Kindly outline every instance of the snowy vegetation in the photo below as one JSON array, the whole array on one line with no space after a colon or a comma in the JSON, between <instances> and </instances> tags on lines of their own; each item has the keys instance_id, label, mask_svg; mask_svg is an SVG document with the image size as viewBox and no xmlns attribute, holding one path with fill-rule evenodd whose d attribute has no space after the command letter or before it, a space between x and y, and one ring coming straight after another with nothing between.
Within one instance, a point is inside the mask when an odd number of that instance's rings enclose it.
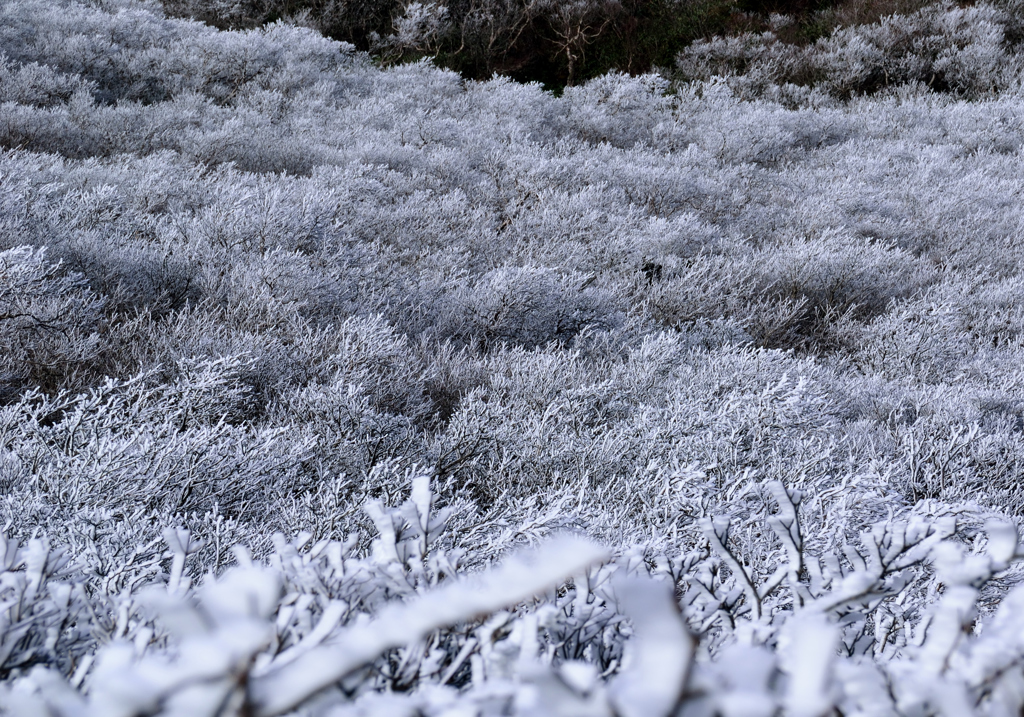
<instances>
[{"instance_id":1,"label":"snowy vegetation","mask_svg":"<svg viewBox=\"0 0 1024 717\"><path fill-rule=\"evenodd\" d=\"M385 65L433 55L435 62L474 79L489 79L495 72L558 87L594 77L612 69L634 74L673 63L675 53L693 40L734 24L750 29L760 26L749 14L741 12L733 0L425 0L162 0L162 6L171 15L198 18L222 28L249 28L282 19L316 29L324 35L369 51ZM829 18L814 16L815 25L828 24Z\"/></svg>"},{"instance_id":2,"label":"snowy vegetation","mask_svg":"<svg viewBox=\"0 0 1024 717\"><path fill-rule=\"evenodd\" d=\"M695 42L660 74L607 74L554 95L537 84L470 80L425 60L383 68L366 54L293 23L230 31L165 15L161 5L134 0L19 0L0 4L0 715L258 715L843 716L1018 715L1024 702L1024 599L1016 525L1024 509L1024 71L1022 10L1013 4L935 5L798 44L785 40L786 17L772 17L776 29ZM425 14L385 43L419 42L433 27Z\"/></svg>"}]
</instances>

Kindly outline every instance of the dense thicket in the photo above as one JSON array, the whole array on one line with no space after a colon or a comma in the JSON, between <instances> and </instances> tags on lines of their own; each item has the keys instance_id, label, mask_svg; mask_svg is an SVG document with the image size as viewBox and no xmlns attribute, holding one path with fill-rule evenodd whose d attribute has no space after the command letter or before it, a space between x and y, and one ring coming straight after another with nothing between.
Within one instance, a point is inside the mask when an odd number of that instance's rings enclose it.
<instances>
[{"instance_id":1,"label":"dense thicket","mask_svg":"<svg viewBox=\"0 0 1024 717\"><path fill-rule=\"evenodd\" d=\"M799 54L804 45L836 29L871 22L893 13L910 13L924 5L923 0L429 0L425 2L400 0L221 0L161 0L172 15L197 18L222 28L252 28L284 18L317 29L328 37L354 44L360 50L369 50L376 60L387 65L431 56L441 66L458 71L467 79L488 79L496 73L558 89L613 71L638 74L673 65L675 55L695 40L776 29L781 15L786 17L786 31L780 34L791 53Z\"/></svg>"},{"instance_id":2,"label":"dense thicket","mask_svg":"<svg viewBox=\"0 0 1024 717\"><path fill-rule=\"evenodd\" d=\"M741 34L696 42L679 55L676 72L679 79L707 79L717 76L730 76L730 86L743 97L769 96L782 99L789 88L812 88L842 100L916 82L933 91L978 99L1019 83L1018 60L1022 35L1019 8L988 5L962 8L947 4L929 6L906 16L892 15L875 24L842 28L802 48L779 38L786 32L787 18L777 18L774 31Z\"/></svg>"},{"instance_id":3,"label":"dense thicket","mask_svg":"<svg viewBox=\"0 0 1024 717\"><path fill-rule=\"evenodd\" d=\"M1024 316L1022 63L1015 44L1016 8L942 5L839 32L800 51L794 70L768 34L698 43L679 56L674 76L609 74L555 95L502 77L474 82L425 61L382 69L351 46L288 23L235 32L164 16L159 5L126 0L22 0L0 4L0 543L0 709L18 715L299 714L872 715L1017 714L1024 694L1015 524L1024 505ZM589 537L542 547L526 564L484 569L516 549L562 531Z\"/></svg>"},{"instance_id":4,"label":"dense thicket","mask_svg":"<svg viewBox=\"0 0 1024 717\"><path fill-rule=\"evenodd\" d=\"M285 0L252 0L235 3L213 3L191 0L164 0L164 7L173 14L201 19L220 27L252 27L283 18L298 20L335 39L351 43L385 63L405 62L428 56L471 79L489 79L495 72L526 81L539 81L557 89L614 70L639 74L672 63L675 53L696 38L708 36L730 25L756 25L754 18L745 18L732 0L482 0L383 1Z\"/></svg>"}]
</instances>

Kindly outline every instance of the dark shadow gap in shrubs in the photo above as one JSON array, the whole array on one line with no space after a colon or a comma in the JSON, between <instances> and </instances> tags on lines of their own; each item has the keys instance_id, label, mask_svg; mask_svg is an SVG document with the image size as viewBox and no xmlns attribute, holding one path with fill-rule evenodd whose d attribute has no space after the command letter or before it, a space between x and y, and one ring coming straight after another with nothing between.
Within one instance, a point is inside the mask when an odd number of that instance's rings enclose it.
<instances>
[{"instance_id":1,"label":"dark shadow gap in shrubs","mask_svg":"<svg viewBox=\"0 0 1024 717\"><path fill-rule=\"evenodd\" d=\"M371 53L382 64L398 64L432 56L440 66L457 71L468 79L487 79L496 73L523 82L539 82L555 92L614 70L636 75L673 65L676 55L696 40L770 30L772 16L788 16L778 39L799 45L815 41L841 27L874 22L893 13L909 14L923 7L922 0L589 0L571 3L554 0L444 0L404 3L399 0L358 0L342 3L325 0L250 0L219 9L198 0L163 0L164 9L172 16L194 17L218 28L253 28L283 19L313 27L325 35Z\"/></svg>"}]
</instances>

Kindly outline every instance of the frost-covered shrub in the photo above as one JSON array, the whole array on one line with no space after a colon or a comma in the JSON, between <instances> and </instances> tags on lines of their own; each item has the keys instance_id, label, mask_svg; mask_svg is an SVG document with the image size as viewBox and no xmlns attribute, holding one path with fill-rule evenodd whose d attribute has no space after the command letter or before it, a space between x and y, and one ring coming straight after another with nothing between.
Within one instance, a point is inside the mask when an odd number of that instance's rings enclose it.
<instances>
[{"instance_id":1,"label":"frost-covered shrub","mask_svg":"<svg viewBox=\"0 0 1024 717\"><path fill-rule=\"evenodd\" d=\"M103 310L103 300L93 292L81 275L66 272L62 267L48 262L45 248L22 247L0 252L0 373L0 394L7 401L23 387L35 385L56 386L66 382L74 384L77 373L90 370L90 364L99 358L104 345L97 329Z\"/></svg>"},{"instance_id":2,"label":"frost-covered shrub","mask_svg":"<svg viewBox=\"0 0 1024 717\"><path fill-rule=\"evenodd\" d=\"M459 552L443 545L451 510L436 510L427 477L414 478L411 498L395 508L375 501L365 507L378 535L368 556L355 551L357 540L274 539L276 549L265 564L255 563L244 548L234 550L238 565L193 587L185 566L202 545L185 529L168 529L162 537L167 549L152 553L157 572L107 602L82 590L85 577L39 540L25 547L5 540L4 585L22 598L6 608L2 634L13 662L2 706L7 714L172 713L182 709L275 715L301 708L341 714L394 714L396 710L460 710L476 714L625 714L668 715L754 703L796 715L838 709L853 714L878 714L909 706L924 714L938 714L953 699L959 714L985 714L994 703L1017 705L1011 666L1022 646L1002 637L1013 624L1019 588L1009 593L998 613L981 615L984 632L971 634L975 605L996 592L1019 552L1015 527L962 510L960 533L954 516L881 522L835 552L809 536L802 494L775 482L764 487L766 509L757 518L773 536L778 569L764 574L750 557L764 539L735 529L735 520L706 518L700 522L703 536L694 548L627 552L615 558L591 543L564 537L477 575L465 575ZM46 661L56 643L34 641L71 624L110 635L108 644L77 655L77 665Z\"/></svg>"},{"instance_id":3,"label":"frost-covered shrub","mask_svg":"<svg viewBox=\"0 0 1024 717\"><path fill-rule=\"evenodd\" d=\"M671 142L685 145L685 136L676 136L677 130L666 122L664 117L650 111L655 107L670 107L671 100L664 95L669 83L659 75L648 75L632 78L613 73L596 79L581 87L567 88L564 97L574 111L570 121L582 140L594 143L608 143L618 147L629 148L639 144Z\"/></svg>"},{"instance_id":4,"label":"frost-covered shrub","mask_svg":"<svg viewBox=\"0 0 1024 717\"><path fill-rule=\"evenodd\" d=\"M162 0L161 4L172 15L197 18L220 27L249 28L281 19L318 29L327 36L352 43L388 64L434 56L439 65L460 71L464 76L481 79L498 73L557 86L570 86L611 71L642 73L669 63L674 53L688 42L725 26L735 5L718 0L692 1L670 0L351 0L330 3L325 0L245 0L241 2L182 0Z\"/></svg>"},{"instance_id":5,"label":"frost-covered shrub","mask_svg":"<svg viewBox=\"0 0 1024 717\"><path fill-rule=\"evenodd\" d=\"M180 309L201 299L200 283L197 269L167 254L162 255L151 249L136 247L112 246L93 232L91 237L87 234L79 244L60 248L62 260L88 280L90 286L104 297L107 311L125 313L137 308L158 316Z\"/></svg>"},{"instance_id":6,"label":"frost-covered shrub","mask_svg":"<svg viewBox=\"0 0 1024 717\"><path fill-rule=\"evenodd\" d=\"M1005 71L1006 66L1018 61L1013 38L1006 37L1008 31L1015 35L1014 11L986 3L964 8L935 3L909 15L891 15L876 23L836 29L831 35L804 47L782 42L774 32L721 37L693 44L678 56L677 70L685 78L705 78L715 75L735 76L731 83L744 96L761 96L780 92L799 99L800 95L784 88L786 84L813 85L838 98L874 92L897 85L919 83L933 89L971 97L983 96L1013 84L1013 74Z\"/></svg>"},{"instance_id":7,"label":"frost-covered shrub","mask_svg":"<svg viewBox=\"0 0 1024 717\"><path fill-rule=\"evenodd\" d=\"M32 392L3 409L6 449L26 460L6 499L9 508L35 490L49 497L45 520L54 528L72 529L77 516L86 515L92 506L102 505L104 511L124 509L118 506L136 505L156 514L209 510L214 504L231 514L259 495L284 497L297 486L307 448L303 440L289 441L283 429L253 429L242 423L248 414L247 388L234 374L242 363L237 358L211 362L195 361L180 367L176 383L150 387L144 374L125 382L111 381L72 401L50 399Z\"/></svg>"},{"instance_id":8,"label":"frost-covered shrub","mask_svg":"<svg viewBox=\"0 0 1024 717\"><path fill-rule=\"evenodd\" d=\"M443 340L451 340L459 344L476 344L484 348L506 344L532 348L556 341L566 342L586 328L610 328L618 321L612 300L606 293L586 286L588 280L578 274L562 277L549 270L527 267L504 267L484 274L476 286L442 299L446 305L434 326L434 335Z\"/></svg>"},{"instance_id":9,"label":"frost-covered shrub","mask_svg":"<svg viewBox=\"0 0 1024 717\"><path fill-rule=\"evenodd\" d=\"M969 346L968 338L961 329L957 308L948 304L920 301L908 306L898 308L876 319L857 334L860 345L853 360L870 372L891 378L912 376L920 380L935 382L950 374L964 359Z\"/></svg>"},{"instance_id":10,"label":"frost-covered shrub","mask_svg":"<svg viewBox=\"0 0 1024 717\"><path fill-rule=\"evenodd\" d=\"M41 699L107 714L130 686L136 713L207 703L243 712L287 692L310 713L476 713L667 714L684 685L683 715L757 704L780 713L933 714L949 703L958 715L1015 705L1012 626L1018 572L1004 549L990 562L983 523L1016 521L1021 508L1022 349L1020 177L1024 127L1012 61L993 90L963 98L912 84L839 102L822 91L773 85L751 100L725 78L671 86L654 76L609 75L557 95L506 79L472 82L423 62L382 69L347 46L283 23L239 33L161 16L153 4L30 1L1 4L0 135L0 297L14 317L1 323L0 526L4 526L0 709L36 710ZM590 569L559 552L551 578L483 606L459 586L518 548L566 530L607 545ZM992 9L923 12L924 57L986 32ZM269 674L307 674L368 634L372 650L318 694L258 687ZM689 641L696 646L687 683L653 667L644 644L673 648L677 667ZM378 641L391 614L418 628ZM433 601L474 607L433 623ZM856 30L873 38L907 19ZM964 632L952 613L979 610ZM251 595L251 605L236 605L223 594ZM952 652L929 639L958 637ZM49 549L50 578L36 570Z\"/></svg>"},{"instance_id":11,"label":"frost-covered shrub","mask_svg":"<svg viewBox=\"0 0 1024 717\"><path fill-rule=\"evenodd\" d=\"M72 74L63 74L46 65L37 63L20 64L3 57L0 68L0 101L39 107L46 107L68 101L76 92L89 91L89 87L79 76Z\"/></svg>"},{"instance_id":12,"label":"frost-covered shrub","mask_svg":"<svg viewBox=\"0 0 1024 717\"><path fill-rule=\"evenodd\" d=\"M850 320L870 318L885 313L892 301L919 291L935 278L929 267L899 249L866 242L862 239L831 234L762 248L755 252L730 247L726 252L704 253L682 259L670 256L648 264L646 295L653 320L677 329L711 317L728 317L737 323L758 345L778 347L798 346L824 348L842 340L843 328Z\"/></svg>"}]
</instances>

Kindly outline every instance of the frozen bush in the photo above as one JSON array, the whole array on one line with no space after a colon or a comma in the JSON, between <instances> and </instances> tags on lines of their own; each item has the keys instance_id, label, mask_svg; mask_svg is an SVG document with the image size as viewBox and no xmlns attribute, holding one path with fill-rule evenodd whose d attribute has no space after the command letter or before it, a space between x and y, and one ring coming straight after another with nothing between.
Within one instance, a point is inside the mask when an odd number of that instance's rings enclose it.
<instances>
[{"instance_id":1,"label":"frozen bush","mask_svg":"<svg viewBox=\"0 0 1024 717\"><path fill-rule=\"evenodd\" d=\"M558 276L554 271L528 267L494 269L484 275L475 287L459 292L453 297L445 297L447 315L442 314L434 328L436 337L468 345L476 344L485 349L502 345L511 345L532 348L556 341L567 342L585 328L611 328L617 321L611 298L599 290L587 286L587 279L578 275Z\"/></svg>"},{"instance_id":2,"label":"frozen bush","mask_svg":"<svg viewBox=\"0 0 1024 717\"><path fill-rule=\"evenodd\" d=\"M580 87L567 88L564 97L572 110L571 125L584 141L596 143L605 142L617 147L628 148L641 144L668 141L684 145L686 136L679 137L660 114L650 112L654 108L670 107L671 99L664 95L669 83L659 75L645 75L633 78L615 72L596 79Z\"/></svg>"},{"instance_id":3,"label":"frozen bush","mask_svg":"<svg viewBox=\"0 0 1024 717\"><path fill-rule=\"evenodd\" d=\"M193 0L162 0L162 5L173 15L198 18L220 27L248 28L284 18L297 24L317 28L328 36L354 44L386 64L414 60L433 54L437 63L473 78L484 79L499 73L530 81L542 81L553 86L570 86L610 71L644 73L669 62L674 51L713 28L725 27L732 5L720 2L685 2L678 0L433 0L426 2L402 0L327 2L323 0L259 0L200 2Z\"/></svg>"},{"instance_id":4,"label":"frozen bush","mask_svg":"<svg viewBox=\"0 0 1024 717\"><path fill-rule=\"evenodd\" d=\"M92 292L83 278L47 261L45 248L22 247L0 252L0 368L3 374L0 392L7 401L22 388L33 385L56 386L66 382L76 383L76 374L90 369L90 363L98 359L104 345L97 331L103 306L103 300Z\"/></svg>"},{"instance_id":5,"label":"frozen bush","mask_svg":"<svg viewBox=\"0 0 1024 717\"><path fill-rule=\"evenodd\" d=\"M714 75L732 76L731 84L744 96L764 96L787 84L813 85L840 99L873 92L898 85L920 83L932 89L970 97L984 96L1013 82L1003 68L1018 57L1010 39L1005 36L1016 25L1011 12L989 3L964 8L935 3L909 15L891 15L874 24L841 28L805 47L783 42L772 32L723 37L693 44L678 56L677 70L684 78L707 78Z\"/></svg>"},{"instance_id":6,"label":"frozen bush","mask_svg":"<svg viewBox=\"0 0 1024 717\"><path fill-rule=\"evenodd\" d=\"M161 15L156 5L125 1L27 0L0 4L0 265L2 397L0 401L0 579L0 712L111 713L305 711L330 714L611 714L728 713L750 704L781 714L913 714L1018 712L1014 523L1024 505L1020 467L1023 386L1019 193L1024 141L1012 7L937 8L838 33L805 49L841 89L778 84L770 66L784 49L763 37L746 78L764 86L753 94L740 75L672 86L656 76L607 75L556 94L504 78L472 82L425 61L382 68L351 48L284 22L238 33ZM573 562L591 548L557 552L551 577L486 604L467 586L520 547L568 530L609 546L592 565ZM840 101L862 58L909 78L941 68L960 88L943 94L918 82ZM581 81L600 44L580 41ZM501 34L513 26L480 14L478 27ZM344 675L308 667L341 664Z\"/></svg>"},{"instance_id":7,"label":"frozen bush","mask_svg":"<svg viewBox=\"0 0 1024 717\"><path fill-rule=\"evenodd\" d=\"M742 537L728 518L702 519L703 543L692 550L625 553L615 558L591 543L562 537L477 575L460 575L459 554L440 544L452 511L435 509L428 479L421 475L412 481L411 497L396 508L374 501L365 506L378 534L370 555L355 555L353 541L275 538L275 549L266 564L256 563L242 547L235 550L239 565L194 587L184 568L201 546L186 529L168 529L163 536L170 570L118 598L122 606L110 643L84 654L69 681L67 664L34 665L29 641L12 653L22 659L4 690L3 710L20 717L44 709L70 715L93 712L173 714L184 707L272 715L308 707L340 714L394 714L395 709L463 709L478 714L671 714L755 702L794 715L835 709L877 715L908 703L931 715L938 699L955 697L960 714L985 714L993 702L1017 704L1005 671L1022 647L987 631L964 636L976 605L1018 557L1015 526L964 510L959 514L975 543L968 549L952 518L888 520L832 552L808 537L803 494L773 482L763 486L766 507L757 518L773 536L779 569L763 574L748 559L764 538ZM42 589L81 612L89 598L60 579L81 580L40 542L25 548L6 541L5 585L28 585L33 596ZM68 609L15 613L30 634L68 619ZM1011 627L1019 588L1010 592L999 612L980 617L991 630ZM114 615L94 610L84 622Z\"/></svg>"},{"instance_id":8,"label":"frozen bush","mask_svg":"<svg viewBox=\"0 0 1024 717\"><path fill-rule=\"evenodd\" d=\"M77 75L57 73L49 66L37 63L19 64L0 56L0 102L8 102L39 107L47 107L66 102L77 92L91 89Z\"/></svg>"}]
</instances>

